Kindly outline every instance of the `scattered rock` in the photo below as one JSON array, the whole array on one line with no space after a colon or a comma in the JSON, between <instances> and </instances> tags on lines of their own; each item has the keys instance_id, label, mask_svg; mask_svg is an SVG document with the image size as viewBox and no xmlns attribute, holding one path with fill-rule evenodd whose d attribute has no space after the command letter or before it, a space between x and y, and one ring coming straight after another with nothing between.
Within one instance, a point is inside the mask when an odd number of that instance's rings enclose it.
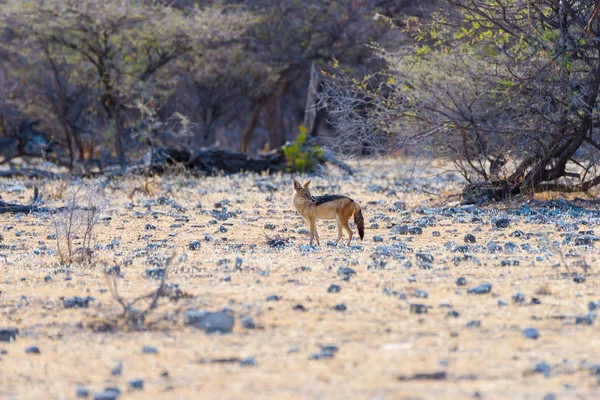
<instances>
[{"instance_id":1,"label":"scattered rock","mask_svg":"<svg viewBox=\"0 0 600 400\"><path fill-rule=\"evenodd\" d=\"M458 279L457 277L456 284L458 286L465 286L467 283L467 281L465 277L459 277Z\"/></svg>"},{"instance_id":2,"label":"scattered rock","mask_svg":"<svg viewBox=\"0 0 600 400\"><path fill-rule=\"evenodd\" d=\"M200 250L201 248L201 241L197 240L195 241L193 241L188 244L188 249L192 251Z\"/></svg>"},{"instance_id":3,"label":"scattered rock","mask_svg":"<svg viewBox=\"0 0 600 400\"><path fill-rule=\"evenodd\" d=\"M347 308L345 304L344 303L340 303L340 304L335 305L333 309L336 311L347 311Z\"/></svg>"},{"instance_id":4,"label":"scattered rock","mask_svg":"<svg viewBox=\"0 0 600 400\"><path fill-rule=\"evenodd\" d=\"M501 217L493 220L492 223L496 228L500 228L502 229L507 228L509 227L511 222L509 218Z\"/></svg>"},{"instance_id":5,"label":"scattered rock","mask_svg":"<svg viewBox=\"0 0 600 400\"><path fill-rule=\"evenodd\" d=\"M135 379L133 379L128 382L129 389L130 388L136 390L142 390L144 387L144 380L139 378Z\"/></svg>"},{"instance_id":6,"label":"scattered rock","mask_svg":"<svg viewBox=\"0 0 600 400\"><path fill-rule=\"evenodd\" d=\"M341 287L339 285L333 284L329 286L328 291L330 293L336 293L341 292Z\"/></svg>"},{"instance_id":7,"label":"scattered rock","mask_svg":"<svg viewBox=\"0 0 600 400\"><path fill-rule=\"evenodd\" d=\"M472 294L486 294L490 292L492 287L493 286L489 283L483 283L481 284L476 286L470 289L469 289L467 293Z\"/></svg>"},{"instance_id":8,"label":"scattered rock","mask_svg":"<svg viewBox=\"0 0 600 400\"><path fill-rule=\"evenodd\" d=\"M280 296L276 295L272 295L268 297L267 296L266 301L278 301L282 298Z\"/></svg>"},{"instance_id":9,"label":"scattered rock","mask_svg":"<svg viewBox=\"0 0 600 400\"><path fill-rule=\"evenodd\" d=\"M19 331L17 328L0 328L0 342L10 342L15 341L18 335Z\"/></svg>"},{"instance_id":10,"label":"scattered rock","mask_svg":"<svg viewBox=\"0 0 600 400\"><path fill-rule=\"evenodd\" d=\"M326 358L332 358L339 349L337 346L330 345L328 346L321 346L321 351L318 352L312 355L309 359L314 360L318 360Z\"/></svg>"},{"instance_id":11,"label":"scattered rock","mask_svg":"<svg viewBox=\"0 0 600 400\"><path fill-rule=\"evenodd\" d=\"M26 348L25 351L26 354L41 354L41 353L40 349L36 346L30 346Z\"/></svg>"},{"instance_id":12,"label":"scattered rock","mask_svg":"<svg viewBox=\"0 0 600 400\"><path fill-rule=\"evenodd\" d=\"M98 392L94 394L94 400L115 400L121 395L121 391L117 388L105 388L102 392Z\"/></svg>"},{"instance_id":13,"label":"scattered rock","mask_svg":"<svg viewBox=\"0 0 600 400\"><path fill-rule=\"evenodd\" d=\"M474 235L470 234L466 234L464 237L465 244L466 243L476 243L476 237Z\"/></svg>"},{"instance_id":14,"label":"scattered rock","mask_svg":"<svg viewBox=\"0 0 600 400\"><path fill-rule=\"evenodd\" d=\"M427 313L427 306L423 304L410 304L410 312L413 314L422 314Z\"/></svg>"},{"instance_id":15,"label":"scattered rock","mask_svg":"<svg viewBox=\"0 0 600 400\"><path fill-rule=\"evenodd\" d=\"M404 375L398 376L398 380L402 381L419 380L447 380L447 373L444 371L437 371L439 372L427 373L419 373L412 375Z\"/></svg>"},{"instance_id":16,"label":"scattered rock","mask_svg":"<svg viewBox=\"0 0 600 400\"><path fill-rule=\"evenodd\" d=\"M144 346L142 349L142 354L158 354L158 350L154 347L150 346Z\"/></svg>"},{"instance_id":17,"label":"scattered rock","mask_svg":"<svg viewBox=\"0 0 600 400\"><path fill-rule=\"evenodd\" d=\"M81 387L77 387L76 392L76 397L79 398L85 398L89 396L89 391L87 388L83 387L79 386Z\"/></svg>"},{"instance_id":18,"label":"scattered rock","mask_svg":"<svg viewBox=\"0 0 600 400\"><path fill-rule=\"evenodd\" d=\"M539 373L544 375L544 377L549 377L550 375L550 365L545 362L540 362L533 368L532 373L534 374Z\"/></svg>"},{"instance_id":19,"label":"scattered rock","mask_svg":"<svg viewBox=\"0 0 600 400\"><path fill-rule=\"evenodd\" d=\"M89 302L94 300L94 298L90 296L85 297L87 298L78 297L80 296L76 296L70 299L62 299L64 308L88 308L89 304Z\"/></svg>"},{"instance_id":20,"label":"scattered rock","mask_svg":"<svg viewBox=\"0 0 600 400\"><path fill-rule=\"evenodd\" d=\"M534 328L527 328L523 330L523 334L525 338L531 339L535 340L539 338L539 333L538 329Z\"/></svg>"},{"instance_id":21,"label":"scattered rock","mask_svg":"<svg viewBox=\"0 0 600 400\"><path fill-rule=\"evenodd\" d=\"M234 317L228 313L222 312L210 312L192 309L184 312L184 321L185 325L191 325L201 329L210 334L213 333L219 333L226 334L232 332L234 324Z\"/></svg>"}]
</instances>

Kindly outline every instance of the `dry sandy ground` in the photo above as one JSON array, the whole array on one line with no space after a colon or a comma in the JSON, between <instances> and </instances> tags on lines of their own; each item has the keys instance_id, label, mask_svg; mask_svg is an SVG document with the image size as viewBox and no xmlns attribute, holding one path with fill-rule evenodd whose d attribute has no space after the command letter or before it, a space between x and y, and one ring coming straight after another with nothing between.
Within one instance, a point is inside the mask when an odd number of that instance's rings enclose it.
<instances>
[{"instance_id":1,"label":"dry sandy ground","mask_svg":"<svg viewBox=\"0 0 600 400\"><path fill-rule=\"evenodd\" d=\"M97 227L93 267L71 266L68 273L58 263L54 241L46 237L56 231L49 215L0 214L0 328L19 328L16 341L0 343L0 399L75 399L77 387L87 388L90 397L108 387L119 387L122 399L351 399L600 399L599 378L589 371L600 362L598 323L576 324L576 316L588 316L588 303L600 301L596 248L561 245L569 271L583 274L583 259L592 267L583 283L575 283L552 241L563 242L566 232L557 228L557 222L577 223L579 230L597 230L595 211L578 219L558 214L536 224L508 211L518 203L438 214L434 194L453 184L453 178L435 176L430 168L374 163L362 166L358 177L313 177L313 194L343 193L361 202L367 226L365 240L356 248L325 246L337 235L330 222L318 222L323 247L307 252L307 227L291 205L292 188L290 176L166 177L151 183L152 194L132 190L144 183L140 178L110 183L104 190L109 203ZM119 317L123 309L112 298L103 269L119 264L124 277L117 280L120 295L129 300L154 290L160 282L146 278L146 270L162 264L174 251L178 254L167 278L189 296L175 302L160 298L159 307L149 315L142 331L128 328ZM210 334L184 324L183 313L189 309L217 311L232 309L236 322L231 334ZM32 195L34 183L60 204L61 182L1 181L3 200L24 202ZM417 235L392 234L392 225L416 226L428 215L436 218ZM478 240L466 250L476 258L454 263L467 232ZM515 253L486 251L489 240L517 243ZM93 296L88 308L64 308L62 298ZM264 234L290 239L283 249L270 248ZM339 349L330 358L312 359L322 346L335 346ZM422 268L415 255L422 251L435 257L430 268ZM466 292L484 281L493 285L490 293L477 295ZM491 222L496 215L508 215L510 227L497 229ZM223 206L236 215L214 224L213 210L223 213ZM389 257L381 254L396 242L409 247ZM338 267L350 267L357 273L345 281L338 273ZM539 339L527 339L522 332L527 328L538 328ZM130 389L128 382L137 378L145 380L143 390ZM389 210L395 201L408 202L408 211ZM427 305L427 313L412 314L410 304ZM251 315L257 328L245 329L240 321ZM508 236L516 230L537 234L528 238ZM547 362L548 376L534 371L537 364ZM25 348L38 345L41 354L26 354ZM142 354L143 346L154 346L158 354ZM526 297L520 305L511 299L519 291ZM201 240L200 250L189 250L189 242ZM434 381L418 374L444 373ZM332 283L341 286L340 293L327 292ZM103 324L112 326L113 332L96 332ZM501 266L503 260L519 260L519 265ZM254 359L254 365L242 366L239 360ZM459 276L467 279L466 286L457 286ZM110 373L121 362L121 375ZM270 295L279 295L279 301L266 301ZM529 252L521 248L523 242L532 246ZM343 302L346 311L333 309ZM459 316L447 316L453 309Z\"/></svg>"}]
</instances>

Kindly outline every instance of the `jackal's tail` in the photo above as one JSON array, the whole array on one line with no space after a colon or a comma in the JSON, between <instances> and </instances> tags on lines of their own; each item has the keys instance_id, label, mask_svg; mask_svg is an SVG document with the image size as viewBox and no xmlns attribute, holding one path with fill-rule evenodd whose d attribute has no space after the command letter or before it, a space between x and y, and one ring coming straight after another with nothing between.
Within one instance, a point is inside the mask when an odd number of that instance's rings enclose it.
<instances>
[{"instance_id":1,"label":"jackal's tail","mask_svg":"<svg viewBox=\"0 0 600 400\"><path fill-rule=\"evenodd\" d=\"M360 207L357 203L353 201L354 211L354 221L357 227L359 235L361 239L361 241L364 237L364 220L362 212Z\"/></svg>"}]
</instances>

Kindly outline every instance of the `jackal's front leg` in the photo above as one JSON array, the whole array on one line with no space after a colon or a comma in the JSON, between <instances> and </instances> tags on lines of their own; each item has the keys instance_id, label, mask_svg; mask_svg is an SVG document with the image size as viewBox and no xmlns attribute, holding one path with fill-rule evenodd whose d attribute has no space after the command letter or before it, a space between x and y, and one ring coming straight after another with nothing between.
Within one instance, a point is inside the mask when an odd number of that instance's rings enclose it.
<instances>
[{"instance_id":1,"label":"jackal's front leg","mask_svg":"<svg viewBox=\"0 0 600 400\"><path fill-rule=\"evenodd\" d=\"M310 221L309 219L310 227L310 244L312 247L313 243L313 239L316 239L318 245L320 246L319 238L316 226L316 219L311 219Z\"/></svg>"}]
</instances>

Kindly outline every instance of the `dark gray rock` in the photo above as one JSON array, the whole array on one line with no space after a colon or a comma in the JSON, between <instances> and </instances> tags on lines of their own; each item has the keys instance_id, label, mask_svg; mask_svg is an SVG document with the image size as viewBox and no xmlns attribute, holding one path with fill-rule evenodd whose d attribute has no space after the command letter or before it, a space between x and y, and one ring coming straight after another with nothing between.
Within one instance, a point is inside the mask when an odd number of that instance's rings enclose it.
<instances>
[{"instance_id":1,"label":"dark gray rock","mask_svg":"<svg viewBox=\"0 0 600 400\"><path fill-rule=\"evenodd\" d=\"M255 329L256 327L255 321L254 320L252 316L248 316L241 319L240 322L242 326L243 327L247 329Z\"/></svg>"},{"instance_id":2,"label":"dark gray rock","mask_svg":"<svg viewBox=\"0 0 600 400\"><path fill-rule=\"evenodd\" d=\"M201 248L201 241L197 240L195 241L193 241L188 244L188 249L192 251L200 250Z\"/></svg>"},{"instance_id":3,"label":"dark gray rock","mask_svg":"<svg viewBox=\"0 0 600 400\"><path fill-rule=\"evenodd\" d=\"M464 237L465 244L466 243L476 243L476 237L474 235L470 234L466 234Z\"/></svg>"},{"instance_id":4,"label":"dark gray rock","mask_svg":"<svg viewBox=\"0 0 600 400\"><path fill-rule=\"evenodd\" d=\"M165 272L165 268L152 268L146 270L146 277L149 279L155 279L162 280Z\"/></svg>"},{"instance_id":5,"label":"dark gray rock","mask_svg":"<svg viewBox=\"0 0 600 400\"><path fill-rule=\"evenodd\" d=\"M493 286L489 283L482 283L470 289L469 289L467 293L472 294L486 294L490 292L492 287Z\"/></svg>"},{"instance_id":6,"label":"dark gray rock","mask_svg":"<svg viewBox=\"0 0 600 400\"><path fill-rule=\"evenodd\" d=\"M271 295L266 298L266 301L278 301L282 298L280 296L276 295Z\"/></svg>"},{"instance_id":7,"label":"dark gray rock","mask_svg":"<svg viewBox=\"0 0 600 400\"><path fill-rule=\"evenodd\" d=\"M79 398L85 398L89 396L89 391L87 388L83 387L77 387L76 392L76 397Z\"/></svg>"},{"instance_id":8,"label":"dark gray rock","mask_svg":"<svg viewBox=\"0 0 600 400\"><path fill-rule=\"evenodd\" d=\"M525 295L519 291L512 296L512 300L514 303L521 304L525 301Z\"/></svg>"},{"instance_id":9,"label":"dark gray rock","mask_svg":"<svg viewBox=\"0 0 600 400\"><path fill-rule=\"evenodd\" d=\"M500 217L493 220L492 219L492 223L496 228L500 228L502 229L507 228L509 227L511 222L509 218L504 217Z\"/></svg>"},{"instance_id":10,"label":"dark gray rock","mask_svg":"<svg viewBox=\"0 0 600 400\"><path fill-rule=\"evenodd\" d=\"M536 365L531 372L535 374L539 373L544 375L544 377L549 377L550 375L551 370L550 365L545 362L541 362L537 364Z\"/></svg>"},{"instance_id":11,"label":"dark gray rock","mask_svg":"<svg viewBox=\"0 0 600 400\"><path fill-rule=\"evenodd\" d=\"M144 387L144 380L139 378L128 381L128 384L129 388L136 390L142 390Z\"/></svg>"},{"instance_id":12,"label":"dark gray rock","mask_svg":"<svg viewBox=\"0 0 600 400\"><path fill-rule=\"evenodd\" d=\"M345 277L356 275L356 271L352 268L346 267L339 267L337 270L337 275Z\"/></svg>"},{"instance_id":13,"label":"dark gray rock","mask_svg":"<svg viewBox=\"0 0 600 400\"><path fill-rule=\"evenodd\" d=\"M339 349L337 346L330 345L328 346L321 346L321 351L312 355L309 359L312 360L318 360L326 358L332 358Z\"/></svg>"},{"instance_id":14,"label":"dark gray rock","mask_svg":"<svg viewBox=\"0 0 600 400\"><path fill-rule=\"evenodd\" d=\"M88 296L84 298L77 296L72 297L74 298L68 299L62 299L64 308L88 308L89 304L89 302L94 300L94 298L90 296Z\"/></svg>"},{"instance_id":15,"label":"dark gray rock","mask_svg":"<svg viewBox=\"0 0 600 400\"><path fill-rule=\"evenodd\" d=\"M433 263L434 259L434 258L431 254L419 252L415 254L416 259L418 263L423 264L429 264Z\"/></svg>"},{"instance_id":16,"label":"dark gray rock","mask_svg":"<svg viewBox=\"0 0 600 400\"><path fill-rule=\"evenodd\" d=\"M228 313L220 312L207 312L207 311L191 309L184 313L184 324L190 326L194 326L203 330L207 333L220 333L224 334L232 332L234 324L234 317Z\"/></svg>"},{"instance_id":17,"label":"dark gray rock","mask_svg":"<svg viewBox=\"0 0 600 400\"><path fill-rule=\"evenodd\" d=\"M121 393L120 389L116 388L105 388L102 392L98 392L94 394L94 400L116 400L121 394Z\"/></svg>"},{"instance_id":18,"label":"dark gray rock","mask_svg":"<svg viewBox=\"0 0 600 400\"><path fill-rule=\"evenodd\" d=\"M535 340L539 338L539 333L538 329L534 328L527 328L523 330L523 334L525 338L531 339Z\"/></svg>"},{"instance_id":19,"label":"dark gray rock","mask_svg":"<svg viewBox=\"0 0 600 400\"><path fill-rule=\"evenodd\" d=\"M0 342L10 342L15 341L18 335L19 331L17 328L0 328Z\"/></svg>"},{"instance_id":20,"label":"dark gray rock","mask_svg":"<svg viewBox=\"0 0 600 400\"><path fill-rule=\"evenodd\" d=\"M336 311L347 311L347 308L345 304L344 303L340 303L340 304L335 305L333 309Z\"/></svg>"},{"instance_id":21,"label":"dark gray rock","mask_svg":"<svg viewBox=\"0 0 600 400\"><path fill-rule=\"evenodd\" d=\"M428 308L426 305L422 304L410 304L410 312L413 314L422 314L427 313Z\"/></svg>"},{"instance_id":22,"label":"dark gray rock","mask_svg":"<svg viewBox=\"0 0 600 400\"><path fill-rule=\"evenodd\" d=\"M341 288L342 289L339 285L333 284L329 286L328 291L330 293L337 293L341 292Z\"/></svg>"},{"instance_id":23,"label":"dark gray rock","mask_svg":"<svg viewBox=\"0 0 600 400\"><path fill-rule=\"evenodd\" d=\"M458 277L456 281L456 285L461 286L465 286L467 283L467 281L465 277Z\"/></svg>"},{"instance_id":24,"label":"dark gray rock","mask_svg":"<svg viewBox=\"0 0 600 400\"><path fill-rule=\"evenodd\" d=\"M144 346L142 349L142 354L158 354L158 350L155 347L151 346Z\"/></svg>"},{"instance_id":25,"label":"dark gray rock","mask_svg":"<svg viewBox=\"0 0 600 400\"><path fill-rule=\"evenodd\" d=\"M240 366L255 366L257 363L255 358L253 357L250 357L240 360Z\"/></svg>"},{"instance_id":26,"label":"dark gray rock","mask_svg":"<svg viewBox=\"0 0 600 400\"><path fill-rule=\"evenodd\" d=\"M41 354L41 353L40 349L36 346L30 346L26 348L25 351L26 354Z\"/></svg>"}]
</instances>

